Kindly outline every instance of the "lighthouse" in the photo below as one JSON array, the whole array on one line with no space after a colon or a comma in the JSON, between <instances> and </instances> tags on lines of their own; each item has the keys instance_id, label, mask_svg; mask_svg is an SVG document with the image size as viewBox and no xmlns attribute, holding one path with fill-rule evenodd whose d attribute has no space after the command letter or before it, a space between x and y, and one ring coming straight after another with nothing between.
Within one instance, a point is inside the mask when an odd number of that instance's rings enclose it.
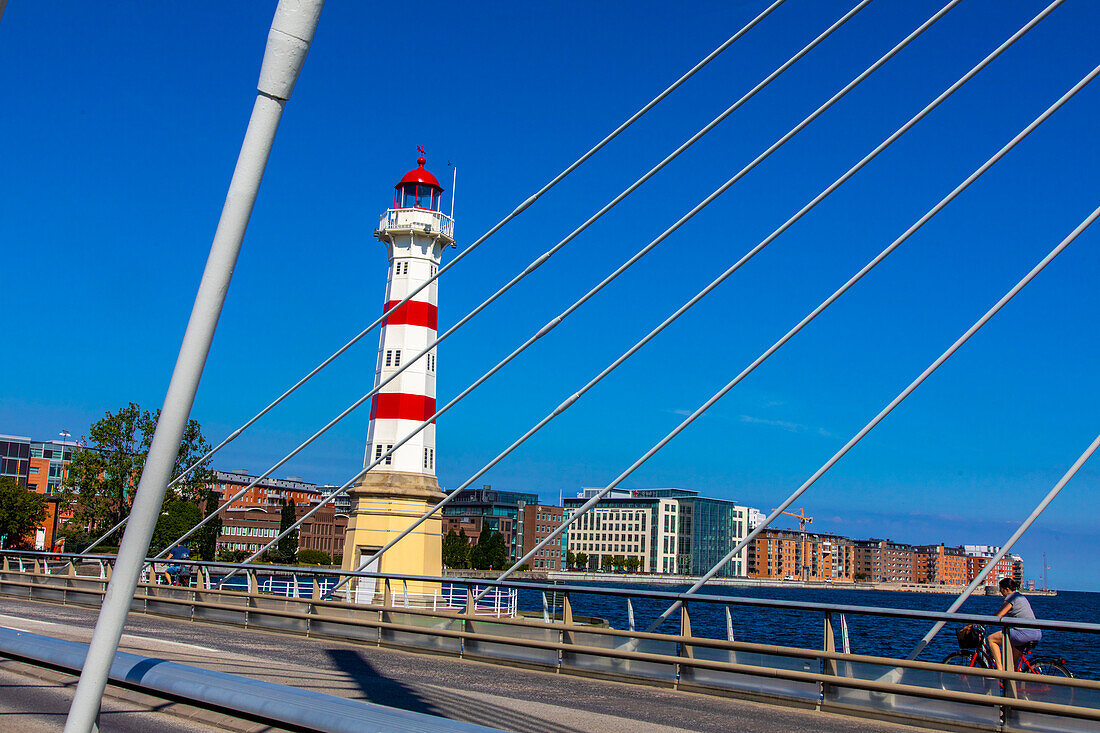
<instances>
[{"instance_id":1,"label":"lighthouse","mask_svg":"<svg viewBox=\"0 0 1100 733\"><path fill-rule=\"evenodd\" d=\"M356 569L362 560L381 548L443 498L435 475L436 463L435 425L429 425L386 457L382 457L435 412L437 361L435 349L410 362L437 338L437 283L433 282L387 316L382 326L374 376L376 386L404 367L403 371L372 398L363 467L379 462L349 492L353 501L344 544L343 569ZM422 153L415 168L406 173L394 187L393 205L382 216L373 235L387 247L388 267L383 308L387 312L437 274L444 248L454 245L453 220L441 211L443 189L434 175L425 168L426 160ZM383 573L439 576L441 572L441 519L437 515L419 527L366 570ZM434 593L434 584L409 584L409 595ZM360 601L372 592L370 584L359 584Z\"/></svg>"}]
</instances>

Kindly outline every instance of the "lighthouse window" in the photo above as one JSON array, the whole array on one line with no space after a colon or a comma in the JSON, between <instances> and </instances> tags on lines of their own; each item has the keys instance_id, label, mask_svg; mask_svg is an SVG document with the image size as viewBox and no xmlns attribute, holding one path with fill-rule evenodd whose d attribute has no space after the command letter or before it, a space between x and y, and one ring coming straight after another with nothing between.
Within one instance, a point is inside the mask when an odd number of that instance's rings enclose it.
<instances>
[{"instance_id":1,"label":"lighthouse window","mask_svg":"<svg viewBox=\"0 0 1100 733\"><path fill-rule=\"evenodd\" d=\"M383 462L386 465L391 465L392 461L392 454L387 455ZM393 447L391 443L390 445L386 445L386 452L390 451Z\"/></svg>"},{"instance_id":2,"label":"lighthouse window","mask_svg":"<svg viewBox=\"0 0 1100 733\"><path fill-rule=\"evenodd\" d=\"M424 468L430 470L434 469L434 449L430 448L424 448Z\"/></svg>"},{"instance_id":3,"label":"lighthouse window","mask_svg":"<svg viewBox=\"0 0 1100 733\"><path fill-rule=\"evenodd\" d=\"M394 350L394 362L393 366L399 367L401 362L401 350Z\"/></svg>"},{"instance_id":4,"label":"lighthouse window","mask_svg":"<svg viewBox=\"0 0 1100 733\"><path fill-rule=\"evenodd\" d=\"M374 460L376 462L380 460L383 450L383 444L377 444L376 446Z\"/></svg>"},{"instance_id":5,"label":"lighthouse window","mask_svg":"<svg viewBox=\"0 0 1100 733\"><path fill-rule=\"evenodd\" d=\"M435 355L430 353L427 356L427 369L429 373L434 373L435 369Z\"/></svg>"},{"instance_id":6,"label":"lighthouse window","mask_svg":"<svg viewBox=\"0 0 1100 733\"><path fill-rule=\"evenodd\" d=\"M392 358L393 354L392 350L387 350L385 353L384 366L388 367L392 366Z\"/></svg>"},{"instance_id":7,"label":"lighthouse window","mask_svg":"<svg viewBox=\"0 0 1100 733\"><path fill-rule=\"evenodd\" d=\"M434 189L430 186L424 185L418 185L418 193L416 206L425 209L434 209L433 200L435 193Z\"/></svg>"}]
</instances>

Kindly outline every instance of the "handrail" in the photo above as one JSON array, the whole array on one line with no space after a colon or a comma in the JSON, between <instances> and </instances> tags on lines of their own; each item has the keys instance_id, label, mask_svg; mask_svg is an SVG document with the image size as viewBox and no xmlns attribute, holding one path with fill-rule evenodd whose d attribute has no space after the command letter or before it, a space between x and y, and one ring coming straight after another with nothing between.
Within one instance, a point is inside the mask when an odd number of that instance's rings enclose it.
<instances>
[{"instance_id":1,"label":"handrail","mask_svg":"<svg viewBox=\"0 0 1100 733\"><path fill-rule=\"evenodd\" d=\"M314 608L314 612L239 605L172 596L143 595L140 600L221 610L378 628L484 641L501 639L476 632L431 628L392 622L370 617L325 616L316 613L315 609L320 607L338 610L365 610L454 619L465 619L477 622L560 630L563 624L528 619L522 620L470 617L457 613L444 613L412 607L372 605L364 609L364 605L337 601L314 601L310 599L288 599ZM849 662L1020 681L1033 681L1042 676L1026 672L1007 671L881 656L849 653L819 649L734 641L712 638L572 625L571 631L585 634L671 642L692 646L781 656ZM620 657L624 652L603 648L510 636L505 638L509 644L539 648L557 648L575 653L598 652ZM255 598L247 591L172 587L174 591L199 595L212 594L243 598ZM1084 678L1064 678L1051 678L1059 685L1100 691L1100 681ZM80 589L79 592L103 595L105 590ZM699 659L700 664L723 665L727 663ZM42 587L35 584L7 581L11 584L29 587ZM140 583L141 588L153 589L169 587ZM685 664L688 659L677 659Z\"/></svg>"},{"instance_id":2,"label":"handrail","mask_svg":"<svg viewBox=\"0 0 1100 733\"><path fill-rule=\"evenodd\" d=\"M665 591L624 589L562 584L551 585L541 582L380 573L364 571L348 571L310 567L248 564L193 560L186 560L177 564L200 567L233 569L263 573L277 573L313 576L345 576L350 577L448 583L467 587L474 586L507 587L541 592L551 588L556 592L653 599L699 603L787 609L823 613L842 613L933 621L942 620L998 626L1010 625L1019 627L1087 633L1100 633L1100 623L1014 618L1008 620L990 615L867 606L704 594L690 594ZM38 551L0 550L0 555L43 557L83 561L114 560L114 555L84 555ZM167 559L150 560L146 561L169 565Z\"/></svg>"}]
</instances>

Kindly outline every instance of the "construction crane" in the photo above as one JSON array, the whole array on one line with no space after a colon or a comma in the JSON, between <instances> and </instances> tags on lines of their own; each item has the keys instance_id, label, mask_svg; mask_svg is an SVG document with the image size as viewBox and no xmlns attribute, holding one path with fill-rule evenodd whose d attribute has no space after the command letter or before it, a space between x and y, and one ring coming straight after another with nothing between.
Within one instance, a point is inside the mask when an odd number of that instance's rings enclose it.
<instances>
[{"instance_id":1,"label":"construction crane","mask_svg":"<svg viewBox=\"0 0 1100 733\"><path fill-rule=\"evenodd\" d=\"M806 537L805 530L806 524L810 524L814 521L812 517L807 517L804 513L804 509L800 508L797 514L787 511L782 511L781 514L793 517L799 520L800 533L802 538L801 558L802 560L802 581L808 581L809 569L806 558Z\"/></svg>"}]
</instances>

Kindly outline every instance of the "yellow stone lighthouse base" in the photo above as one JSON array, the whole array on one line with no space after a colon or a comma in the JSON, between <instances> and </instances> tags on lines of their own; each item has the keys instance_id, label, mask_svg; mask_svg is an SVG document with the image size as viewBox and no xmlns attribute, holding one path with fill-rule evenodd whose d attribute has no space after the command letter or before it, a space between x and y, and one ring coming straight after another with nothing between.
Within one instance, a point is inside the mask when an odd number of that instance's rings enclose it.
<instances>
[{"instance_id":1,"label":"yellow stone lighthouse base","mask_svg":"<svg viewBox=\"0 0 1100 733\"><path fill-rule=\"evenodd\" d=\"M444 497L435 478L427 475L401 472L371 472L347 492L353 500L346 533L342 569L355 571L363 561L395 538ZM442 516L437 513L383 554L379 561L363 570L388 574L442 576ZM440 583L390 580L390 592L404 606L403 595L407 589L410 605L440 592ZM358 602L383 603L384 581L365 578L359 581L355 592ZM355 588L355 580L349 586Z\"/></svg>"}]
</instances>

